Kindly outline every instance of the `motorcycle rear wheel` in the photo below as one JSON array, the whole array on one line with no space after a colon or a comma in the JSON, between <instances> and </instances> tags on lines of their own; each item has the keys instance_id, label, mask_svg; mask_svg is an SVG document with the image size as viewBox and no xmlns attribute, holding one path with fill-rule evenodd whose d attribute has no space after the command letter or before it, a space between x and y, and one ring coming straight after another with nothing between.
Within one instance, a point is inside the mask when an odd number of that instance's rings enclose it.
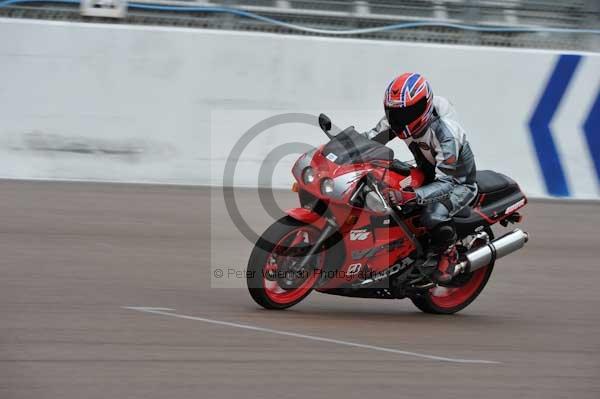
<instances>
[{"instance_id":1,"label":"motorcycle rear wheel","mask_svg":"<svg viewBox=\"0 0 600 399\"><path fill-rule=\"evenodd\" d=\"M479 295L486 285L493 271L494 265L493 263L465 276L459 276L454 279L460 279L460 285L456 287L434 287L428 290L424 293L410 298L414 305L422 311L426 313L435 314L453 314L463 309L473 302ZM489 227L484 230L488 235L491 241L495 238L492 231ZM476 248L480 245L484 245L484 242L476 243L472 248Z\"/></svg>"},{"instance_id":2,"label":"motorcycle rear wheel","mask_svg":"<svg viewBox=\"0 0 600 399\"><path fill-rule=\"evenodd\" d=\"M267 309L280 310L288 308L300 302L310 293L317 282L324 264L325 251L318 252L305 271L292 272L290 267L302 260L302 254L307 252L321 232L314 227L287 216L278 220L269 227L257 241L249 259L247 271L247 284L250 295L256 303ZM285 265L287 272L281 270Z\"/></svg>"}]
</instances>

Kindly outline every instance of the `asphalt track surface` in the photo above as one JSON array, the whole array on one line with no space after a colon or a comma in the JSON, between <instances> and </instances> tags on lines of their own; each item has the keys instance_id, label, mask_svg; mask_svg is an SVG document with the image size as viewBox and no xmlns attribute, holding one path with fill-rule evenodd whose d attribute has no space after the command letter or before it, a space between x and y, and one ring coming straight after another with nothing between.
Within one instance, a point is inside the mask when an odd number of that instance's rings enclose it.
<instances>
[{"instance_id":1,"label":"asphalt track surface","mask_svg":"<svg viewBox=\"0 0 600 399\"><path fill-rule=\"evenodd\" d=\"M252 245L227 225L222 201L212 201L208 188L105 184L1 181L0 210L0 398L362 398L366 397L425 398L596 398L600 397L600 240L597 233L600 222L600 205L593 203L533 202L527 207L524 226L532 238L526 248L500 262L480 299L454 317L421 314L410 302L343 298L314 293L297 307L281 312L265 311L254 304L244 288L211 288L211 250L219 256L219 262L244 265ZM249 224L262 229L270 220L262 215L254 191L241 191L237 197L248 216ZM423 354L440 357L494 361L499 363L464 363L419 357ZM277 193L282 204L294 205L291 193ZM171 308L150 313L125 307Z\"/></svg>"}]
</instances>

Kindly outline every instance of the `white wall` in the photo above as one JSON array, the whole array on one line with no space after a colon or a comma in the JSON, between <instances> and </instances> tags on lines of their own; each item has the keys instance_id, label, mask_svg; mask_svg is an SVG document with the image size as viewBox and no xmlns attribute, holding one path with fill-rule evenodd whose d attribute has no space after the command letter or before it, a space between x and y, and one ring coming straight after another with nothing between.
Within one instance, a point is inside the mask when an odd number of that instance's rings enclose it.
<instances>
[{"instance_id":1,"label":"white wall","mask_svg":"<svg viewBox=\"0 0 600 399\"><path fill-rule=\"evenodd\" d=\"M420 71L431 80L435 93L448 97L456 106L467 130L479 167L496 169L514 177L531 196L547 196L539 165L534 152L527 123L559 55L555 52L431 45L232 32L0 19L0 177L19 178L72 179L207 184L221 184L224 161L234 143L248 128L265 117L284 112L328 113L339 126L354 124L360 131L370 128L381 115L381 99L388 80L404 71ZM580 128L600 88L600 56L587 54L583 59L552 123L573 197L598 197L598 181ZM325 138L318 130L298 123L269 130L248 146L241 157L235 180L238 185L256 185L259 165L273 147L293 140L319 145ZM289 172L294 156L287 157L276 168L273 185L287 187L292 178ZM408 157L403 149L397 157Z\"/></svg>"}]
</instances>

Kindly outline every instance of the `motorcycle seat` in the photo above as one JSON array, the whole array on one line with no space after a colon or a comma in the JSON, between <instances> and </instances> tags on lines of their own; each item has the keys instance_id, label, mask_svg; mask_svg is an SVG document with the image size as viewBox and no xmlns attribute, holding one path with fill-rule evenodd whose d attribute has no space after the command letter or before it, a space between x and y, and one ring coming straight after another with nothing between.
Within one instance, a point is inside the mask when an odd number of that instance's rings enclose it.
<instances>
[{"instance_id":1,"label":"motorcycle seat","mask_svg":"<svg viewBox=\"0 0 600 399\"><path fill-rule=\"evenodd\" d=\"M478 189L478 194L471 205L465 207L453 217L453 221L458 233L459 237L463 237L474 231L477 227L489 225L500 218L508 207L525 198L518 185L514 180L502 174L493 171L485 170L476 172L476 182Z\"/></svg>"},{"instance_id":2,"label":"motorcycle seat","mask_svg":"<svg viewBox=\"0 0 600 399\"><path fill-rule=\"evenodd\" d=\"M510 186L513 181L507 177L499 173L489 170L483 170L481 171L477 171L476 176L476 182L478 189L480 193L489 193L504 190Z\"/></svg>"}]
</instances>

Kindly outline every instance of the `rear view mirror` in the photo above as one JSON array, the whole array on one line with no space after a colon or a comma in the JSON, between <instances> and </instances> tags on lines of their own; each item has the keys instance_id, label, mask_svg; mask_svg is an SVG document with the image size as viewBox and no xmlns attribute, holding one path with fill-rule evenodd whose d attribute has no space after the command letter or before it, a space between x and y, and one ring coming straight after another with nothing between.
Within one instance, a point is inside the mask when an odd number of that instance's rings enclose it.
<instances>
[{"instance_id":1,"label":"rear view mirror","mask_svg":"<svg viewBox=\"0 0 600 399\"><path fill-rule=\"evenodd\" d=\"M321 113L318 118L320 128L326 133L331 130L332 126L332 123L329 117L322 113Z\"/></svg>"}]
</instances>

